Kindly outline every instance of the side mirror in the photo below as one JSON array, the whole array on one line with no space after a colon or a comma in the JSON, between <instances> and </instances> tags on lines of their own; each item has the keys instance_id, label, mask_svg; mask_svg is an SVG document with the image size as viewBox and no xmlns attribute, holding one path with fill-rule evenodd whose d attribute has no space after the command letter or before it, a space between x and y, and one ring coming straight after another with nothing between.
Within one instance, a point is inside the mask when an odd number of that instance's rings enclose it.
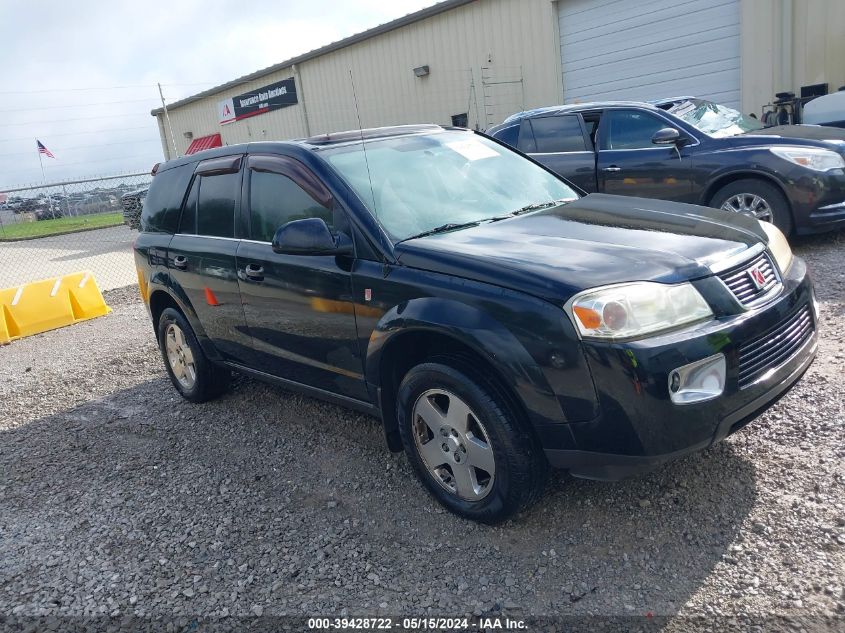
<instances>
[{"instance_id":1,"label":"side mirror","mask_svg":"<svg viewBox=\"0 0 845 633\"><path fill-rule=\"evenodd\" d=\"M658 130L652 137L652 143L656 145L673 145L681 143L683 140L680 133L677 129L669 127Z\"/></svg>"},{"instance_id":2,"label":"side mirror","mask_svg":"<svg viewBox=\"0 0 845 633\"><path fill-rule=\"evenodd\" d=\"M350 238L343 233L339 233L336 237L332 235L324 220L320 218L307 218L289 222L278 229L273 238L272 247L273 251L280 254L301 255L353 255L353 246Z\"/></svg>"}]
</instances>

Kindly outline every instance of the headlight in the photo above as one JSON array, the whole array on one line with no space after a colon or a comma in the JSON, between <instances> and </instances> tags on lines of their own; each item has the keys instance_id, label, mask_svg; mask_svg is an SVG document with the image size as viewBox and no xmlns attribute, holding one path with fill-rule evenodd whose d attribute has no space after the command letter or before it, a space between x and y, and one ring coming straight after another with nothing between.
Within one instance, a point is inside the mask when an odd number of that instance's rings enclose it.
<instances>
[{"instance_id":1,"label":"headlight","mask_svg":"<svg viewBox=\"0 0 845 633\"><path fill-rule=\"evenodd\" d=\"M777 227L770 223L761 221L760 223L761 227L768 237L768 248L775 260L781 273L785 273L791 265L793 258L793 254L790 246L785 236Z\"/></svg>"},{"instance_id":2,"label":"headlight","mask_svg":"<svg viewBox=\"0 0 845 633\"><path fill-rule=\"evenodd\" d=\"M566 308L582 337L605 339L619 339L645 336L709 318L713 316L711 309L694 287L688 283L671 285L649 282L635 282L589 290L577 295L567 303Z\"/></svg>"},{"instance_id":3,"label":"headlight","mask_svg":"<svg viewBox=\"0 0 845 633\"><path fill-rule=\"evenodd\" d=\"M773 147L769 150L776 155L797 165L818 171L827 171L833 169L841 169L845 168L845 159L839 154L833 151L819 148L781 147Z\"/></svg>"}]
</instances>

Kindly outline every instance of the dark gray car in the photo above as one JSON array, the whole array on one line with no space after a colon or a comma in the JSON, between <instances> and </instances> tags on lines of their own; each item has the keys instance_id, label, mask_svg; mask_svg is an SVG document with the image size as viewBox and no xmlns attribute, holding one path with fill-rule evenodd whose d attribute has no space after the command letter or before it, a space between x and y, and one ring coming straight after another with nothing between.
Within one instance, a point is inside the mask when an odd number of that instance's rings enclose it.
<instances>
[{"instance_id":1,"label":"dark gray car","mask_svg":"<svg viewBox=\"0 0 845 633\"><path fill-rule=\"evenodd\" d=\"M765 128L758 121L729 108L696 98L680 98L654 104L635 102L609 102L550 107L519 113L488 131L491 136L522 151L587 191L654 198L704 205L742 213L775 223L784 233L816 233L845 226L845 129L802 125Z\"/></svg>"}]
</instances>

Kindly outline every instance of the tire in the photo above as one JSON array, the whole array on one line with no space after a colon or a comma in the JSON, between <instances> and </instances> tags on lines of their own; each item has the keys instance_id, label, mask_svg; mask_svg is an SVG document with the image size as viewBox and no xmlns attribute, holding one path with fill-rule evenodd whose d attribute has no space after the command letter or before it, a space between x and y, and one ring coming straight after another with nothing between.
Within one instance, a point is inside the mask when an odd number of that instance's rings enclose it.
<instances>
[{"instance_id":1,"label":"tire","mask_svg":"<svg viewBox=\"0 0 845 633\"><path fill-rule=\"evenodd\" d=\"M711 207L743 213L742 208L754 208L768 217L762 217L753 213L748 214L760 219L773 222L786 236L792 232L793 224L789 203L781 191L773 184L757 179L750 178L735 181L724 186L716 192L710 202ZM757 199L761 200L765 207L755 204Z\"/></svg>"},{"instance_id":2,"label":"tire","mask_svg":"<svg viewBox=\"0 0 845 633\"><path fill-rule=\"evenodd\" d=\"M231 376L231 372L215 365L205 356L189 323L182 313L172 308L166 308L160 316L158 326L158 342L167 372L173 385L186 400L195 403L200 403L216 398L227 390Z\"/></svg>"},{"instance_id":3,"label":"tire","mask_svg":"<svg viewBox=\"0 0 845 633\"><path fill-rule=\"evenodd\" d=\"M526 423L500 395L492 384L485 384L461 363L456 363L461 369L438 362L427 362L411 369L402 380L397 395L397 419L402 443L417 476L433 496L449 510L468 519L491 524L503 521L541 497L549 466L538 444L526 427Z\"/></svg>"}]
</instances>

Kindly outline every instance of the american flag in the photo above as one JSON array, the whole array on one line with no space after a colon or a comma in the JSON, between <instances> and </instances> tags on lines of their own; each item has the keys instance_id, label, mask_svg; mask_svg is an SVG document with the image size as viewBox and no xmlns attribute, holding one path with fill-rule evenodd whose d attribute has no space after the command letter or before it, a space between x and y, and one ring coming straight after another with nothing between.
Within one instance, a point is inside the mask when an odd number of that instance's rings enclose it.
<instances>
[{"instance_id":1,"label":"american flag","mask_svg":"<svg viewBox=\"0 0 845 633\"><path fill-rule=\"evenodd\" d=\"M50 158L56 158L39 140L36 140L37 144L37 149L39 153L44 155Z\"/></svg>"}]
</instances>

